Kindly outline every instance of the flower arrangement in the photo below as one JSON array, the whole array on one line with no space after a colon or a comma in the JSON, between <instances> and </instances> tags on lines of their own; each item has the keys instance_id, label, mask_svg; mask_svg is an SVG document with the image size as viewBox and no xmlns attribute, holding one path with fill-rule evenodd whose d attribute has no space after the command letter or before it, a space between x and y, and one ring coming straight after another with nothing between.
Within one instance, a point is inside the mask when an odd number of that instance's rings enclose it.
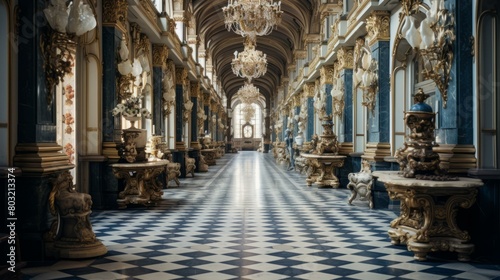
<instances>
[{"instance_id":1,"label":"flower arrangement","mask_svg":"<svg viewBox=\"0 0 500 280\"><path fill-rule=\"evenodd\" d=\"M141 108L140 104L141 102L142 96L134 96L127 98L124 102L117 104L117 105L112 111L113 116L117 116L121 114L126 118L129 117L138 117L142 116L148 119L152 118L151 117L151 114L147 108Z\"/></svg>"}]
</instances>

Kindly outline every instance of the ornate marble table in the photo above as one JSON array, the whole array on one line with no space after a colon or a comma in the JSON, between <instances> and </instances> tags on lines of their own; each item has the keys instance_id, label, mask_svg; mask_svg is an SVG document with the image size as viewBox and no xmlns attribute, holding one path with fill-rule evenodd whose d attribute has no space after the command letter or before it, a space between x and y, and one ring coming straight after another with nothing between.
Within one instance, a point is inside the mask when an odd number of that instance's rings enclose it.
<instances>
[{"instance_id":1,"label":"ornate marble table","mask_svg":"<svg viewBox=\"0 0 500 280\"><path fill-rule=\"evenodd\" d=\"M307 174L308 176L306 180L307 185L310 186L314 183L320 187L325 186L331 186L336 189L339 185L339 181L335 174L335 168L343 166L346 156L342 156L331 154L321 154L301 153L302 157L309 160L309 166Z\"/></svg>"},{"instance_id":2,"label":"ornate marble table","mask_svg":"<svg viewBox=\"0 0 500 280\"><path fill-rule=\"evenodd\" d=\"M169 164L169 160L156 160L158 161L153 161L138 163L118 163L110 165L116 178L125 180L125 187L123 191L119 193L117 201L119 210L120 209L126 208L128 203L150 205L161 199L163 184L157 177L166 170L166 166Z\"/></svg>"},{"instance_id":3,"label":"ornate marble table","mask_svg":"<svg viewBox=\"0 0 500 280\"><path fill-rule=\"evenodd\" d=\"M200 150L202 155L204 156L205 161L208 166L211 166L216 165L216 156L217 152L216 149L203 149L201 150Z\"/></svg>"},{"instance_id":4,"label":"ornate marble table","mask_svg":"<svg viewBox=\"0 0 500 280\"><path fill-rule=\"evenodd\" d=\"M445 251L458 252L458 261L469 261L474 248L473 244L469 243L470 239L468 232L460 229L457 224L456 220L459 208L469 208L474 204L478 189L483 185L482 180L460 177L458 181L440 181L420 180L399 176L397 171L377 171L372 174L384 183L391 200L400 200L400 216L392 221L388 232L392 244L406 244L409 250L414 252L414 259L421 261L425 260L429 251Z\"/></svg>"}]
</instances>

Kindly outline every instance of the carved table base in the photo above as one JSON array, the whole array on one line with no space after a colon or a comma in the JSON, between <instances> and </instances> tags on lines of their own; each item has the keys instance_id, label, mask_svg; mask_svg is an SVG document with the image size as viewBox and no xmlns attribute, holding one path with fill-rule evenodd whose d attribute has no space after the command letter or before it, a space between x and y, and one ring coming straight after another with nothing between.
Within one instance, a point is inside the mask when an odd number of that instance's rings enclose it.
<instances>
[{"instance_id":1,"label":"carved table base","mask_svg":"<svg viewBox=\"0 0 500 280\"><path fill-rule=\"evenodd\" d=\"M216 165L216 150L214 149L203 149L202 148L201 153L204 157L205 161L208 166L211 166Z\"/></svg>"},{"instance_id":2,"label":"carved table base","mask_svg":"<svg viewBox=\"0 0 500 280\"><path fill-rule=\"evenodd\" d=\"M308 168L308 177L306 180L307 185L310 186L314 183L320 187L327 186L331 186L336 189L339 185L339 181L335 174L335 168L343 166L344 162L345 156L321 154L322 155L302 153L301 156L308 160L309 167Z\"/></svg>"},{"instance_id":3,"label":"carved table base","mask_svg":"<svg viewBox=\"0 0 500 280\"><path fill-rule=\"evenodd\" d=\"M169 164L169 160L158 160L160 161L155 161L140 163L121 163L111 164L114 175L119 179L125 180L125 187L123 191L119 193L117 201L119 210L120 209L126 208L129 203L135 204L154 205L156 201L161 200L163 184L157 177L165 171L165 167Z\"/></svg>"},{"instance_id":4,"label":"carved table base","mask_svg":"<svg viewBox=\"0 0 500 280\"><path fill-rule=\"evenodd\" d=\"M458 181L434 181L411 179L401 177L395 172L374 172L372 176L379 177L379 181L384 182L390 198L400 200L400 216L392 221L388 232L392 244L406 244L409 250L414 252L414 259L421 261L426 260L428 252L443 251L458 252L458 261L469 261L474 248L474 244L468 243L470 239L468 232L460 229L457 224L456 220L459 208L470 208L476 200L477 188L483 185L480 179L462 178Z\"/></svg>"}]
</instances>

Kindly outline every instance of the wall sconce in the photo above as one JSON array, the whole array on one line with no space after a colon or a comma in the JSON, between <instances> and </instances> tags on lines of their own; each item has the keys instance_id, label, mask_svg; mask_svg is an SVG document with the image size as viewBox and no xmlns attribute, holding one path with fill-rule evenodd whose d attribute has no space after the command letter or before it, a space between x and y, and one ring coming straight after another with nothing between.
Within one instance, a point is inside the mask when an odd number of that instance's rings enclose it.
<instances>
[{"instance_id":1,"label":"wall sconce","mask_svg":"<svg viewBox=\"0 0 500 280\"><path fill-rule=\"evenodd\" d=\"M444 0L431 0L431 8L425 12L426 18L420 22L419 28L416 27L416 19L415 15L419 12L419 5L421 2L417 0L403 0L402 2L405 21L401 29L400 36L406 39L417 55L423 62L423 68L421 71L425 79L430 79L434 81L441 94L443 102L443 108L446 108L447 102L447 92L450 79L450 73L454 56L453 49L453 43L455 39L454 28L454 17L448 10L444 8Z\"/></svg>"},{"instance_id":2,"label":"wall sconce","mask_svg":"<svg viewBox=\"0 0 500 280\"><path fill-rule=\"evenodd\" d=\"M53 97L54 87L64 80L65 75L72 73L72 68L74 64L74 59L73 54L75 51L75 37L80 36L95 28L96 24L96 20L92 10L88 5L79 0L73 2L68 6L67 1L63 0L52 0L49 5L43 12L51 28L46 31L42 36L41 41L41 52L44 59L44 68L46 84L47 102L49 106L53 103Z\"/></svg>"},{"instance_id":3,"label":"wall sconce","mask_svg":"<svg viewBox=\"0 0 500 280\"><path fill-rule=\"evenodd\" d=\"M370 51L365 44L365 39L361 37L356 40L356 45L354 51L354 71L353 80L355 87L358 87L363 90L363 98L362 105L365 106L373 112L375 107L376 98L376 94L378 89L378 62L372 58Z\"/></svg>"}]
</instances>

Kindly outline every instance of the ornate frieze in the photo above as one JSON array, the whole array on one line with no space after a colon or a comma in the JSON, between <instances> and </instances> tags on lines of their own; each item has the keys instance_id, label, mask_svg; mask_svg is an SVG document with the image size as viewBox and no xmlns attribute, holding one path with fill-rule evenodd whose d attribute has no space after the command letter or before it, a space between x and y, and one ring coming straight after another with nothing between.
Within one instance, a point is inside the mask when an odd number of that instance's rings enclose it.
<instances>
[{"instance_id":1,"label":"ornate frieze","mask_svg":"<svg viewBox=\"0 0 500 280\"><path fill-rule=\"evenodd\" d=\"M159 67L164 66L165 66L168 58L169 50L167 46L162 44L153 44L153 66Z\"/></svg>"},{"instance_id":2,"label":"ornate frieze","mask_svg":"<svg viewBox=\"0 0 500 280\"><path fill-rule=\"evenodd\" d=\"M103 25L108 26L112 26L118 28L124 32L126 32L126 24L128 16L128 4L127 0L103 0L103 12L102 16L103 20Z\"/></svg>"},{"instance_id":3,"label":"ornate frieze","mask_svg":"<svg viewBox=\"0 0 500 280\"><path fill-rule=\"evenodd\" d=\"M341 47L337 52L337 57L339 64L339 69L353 69L354 61L354 57L353 48L343 47Z\"/></svg>"},{"instance_id":4,"label":"ornate frieze","mask_svg":"<svg viewBox=\"0 0 500 280\"><path fill-rule=\"evenodd\" d=\"M390 11L373 11L370 15L366 20L366 29L368 33L367 38L370 46L377 41L382 40L390 40Z\"/></svg>"}]
</instances>

